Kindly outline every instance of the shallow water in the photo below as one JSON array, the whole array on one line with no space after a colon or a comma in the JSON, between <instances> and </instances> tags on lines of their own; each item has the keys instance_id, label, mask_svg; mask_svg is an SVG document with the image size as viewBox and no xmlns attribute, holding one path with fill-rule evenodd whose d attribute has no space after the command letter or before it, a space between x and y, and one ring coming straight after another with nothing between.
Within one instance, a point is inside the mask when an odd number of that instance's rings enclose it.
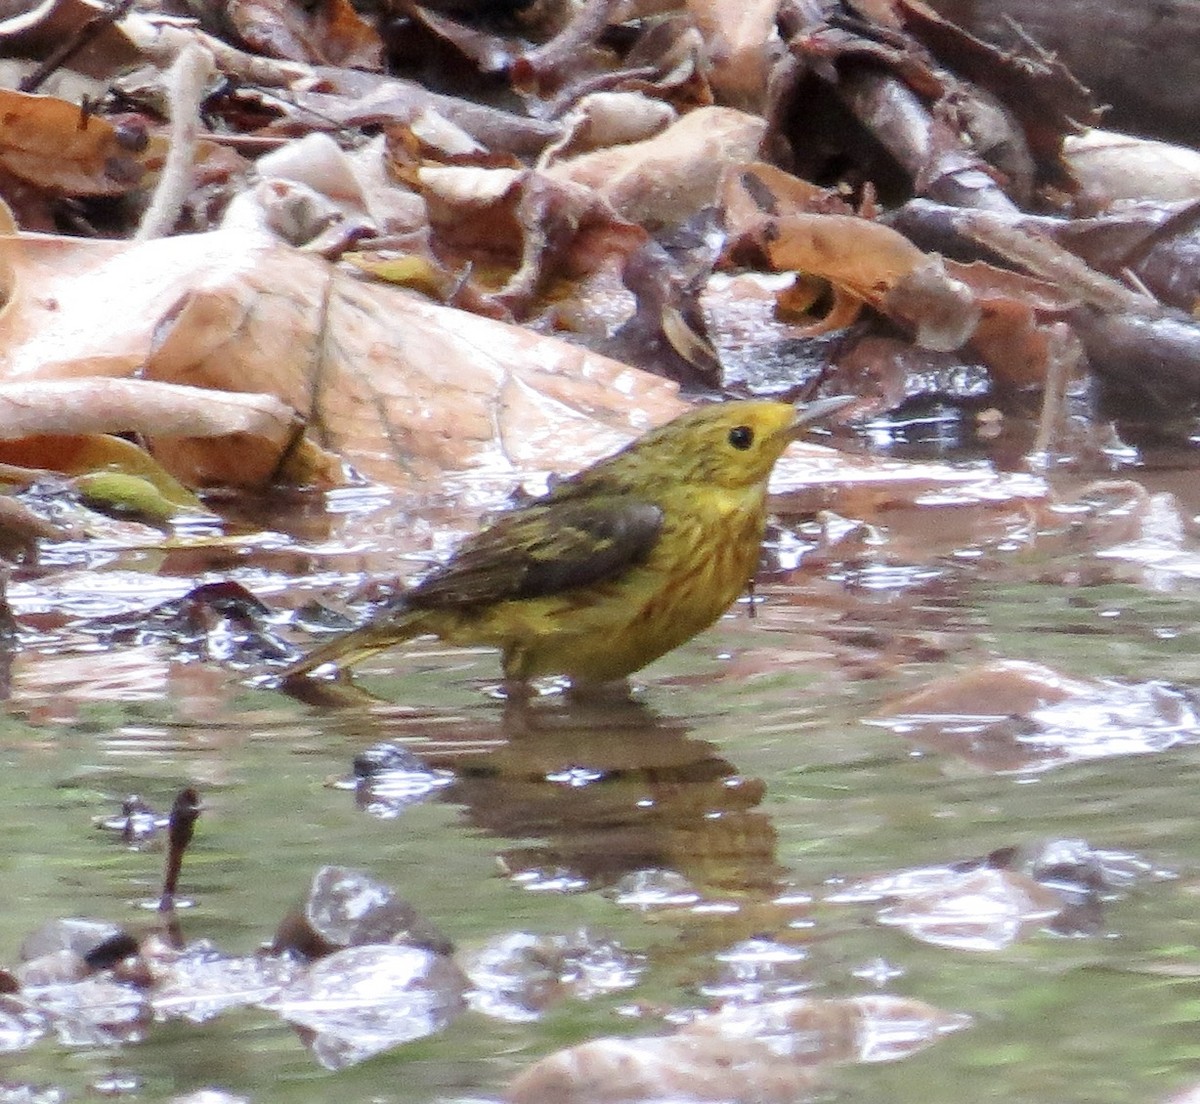
<instances>
[{"instance_id":1,"label":"shallow water","mask_svg":"<svg viewBox=\"0 0 1200 1104\"><path fill-rule=\"evenodd\" d=\"M613 989L585 998L567 993L524 1020L469 1009L442 1031L336 1073L322 1068L289 1027L263 1008L236 1009L204 1022L150 1022L136 1044L68 1046L51 1035L5 1055L2 1081L89 1100L104 1088L151 1101L211 1085L260 1101L439 1101L498 1097L516 1073L555 1049L602 1035L650 1035L687 1010L793 992L832 997L885 992L970 1016L970 1026L901 1061L841 1065L821 1071L821 1100L1159 1101L1200 1079L1200 963L1195 902L1200 891L1200 732L1190 725L1200 592L1186 506L1181 530L1156 546L1152 527L1095 538L929 540L918 556L911 536L822 548L809 525L785 530L755 602L639 675L631 698L578 702L554 693L522 705L497 698L495 656L420 642L364 664L359 682L389 704L320 711L253 683L254 669L185 660L163 641L98 643L52 611L114 614L181 594L197 580L237 577L266 600L295 605L316 592L342 598L379 566L391 524L363 523L349 543L314 510L290 532L240 550L115 551L95 587L95 565L56 564L14 578L9 594L29 642L15 655L0 754L0 816L7 906L0 912L0 962L14 963L25 935L54 917L86 915L152 928L162 853L128 848L93 824L135 792L163 810L180 787L194 784L206 805L181 879L183 935L240 955L258 949L322 864L356 866L390 885L456 942L461 961L514 932L570 935L583 926L631 954ZM1086 710L965 735L950 722L915 731L877 722L901 694L996 657L1041 662L1064 676L1102 680ZM1023 872L1053 840L1068 881L1085 865L1107 872L1067 917L987 925L997 904L947 887L966 863L1014 847ZM407 747L438 773L427 792L413 779L373 794L342 785L357 754L384 740ZM908 899L862 887L924 867L906 878L935 886L921 908L954 907L957 943L891 923ZM443 513L403 523L412 562L442 547ZM767 939L787 966L757 971L736 948L751 938ZM646 903L663 887L682 890L673 908Z\"/></svg>"}]
</instances>

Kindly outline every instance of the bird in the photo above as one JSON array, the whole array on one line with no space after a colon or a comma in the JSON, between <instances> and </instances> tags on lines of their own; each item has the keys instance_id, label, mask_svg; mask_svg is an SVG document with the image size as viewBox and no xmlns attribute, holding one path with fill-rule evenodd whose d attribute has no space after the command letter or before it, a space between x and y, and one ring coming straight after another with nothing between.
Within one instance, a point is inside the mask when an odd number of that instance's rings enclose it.
<instances>
[{"instance_id":1,"label":"bird","mask_svg":"<svg viewBox=\"0 0 1200 1104\"><path fill-rule=\"evenodd\" d=\"M455 646L491 646L499 649L506 688L548 676L564 676L574 687L617 682L679 646L715 622L745 590L758 568L766 522L768 477L785 449L814 423L847 406L853 397L840 396L802 405L776 400L735 399L696 406L637 438L617 452L554 484L546 493L504 513L461 543L446 562L378 608L365 623L319 646L284 668L280 675L285 685L313 678L329 664L337 676L362 659L414 637L431 634Z\"/></svg>"}]
</instances>

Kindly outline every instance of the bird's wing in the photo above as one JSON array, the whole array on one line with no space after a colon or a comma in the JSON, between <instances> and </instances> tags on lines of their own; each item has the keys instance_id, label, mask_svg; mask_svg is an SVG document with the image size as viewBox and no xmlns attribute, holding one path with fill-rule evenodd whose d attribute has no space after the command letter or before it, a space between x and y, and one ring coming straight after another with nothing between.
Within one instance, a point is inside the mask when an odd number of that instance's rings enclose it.
<instances>
[{"instance_id":1,"label":"bird's wing","mask_svg":"<svg viewBox=\"0 0 1200 1104\"><path fill-rule=\"evenodd\" d=\"M656 543L662 528L663 515L659 506L622 495L595 495L582 499L542 502L500 516L493 524L465 541L447 563L406 592L402 601L410 609L469 606L513 599L543 597L615 578L625 570L644 561Z\"/></svg>"}]
</instances>

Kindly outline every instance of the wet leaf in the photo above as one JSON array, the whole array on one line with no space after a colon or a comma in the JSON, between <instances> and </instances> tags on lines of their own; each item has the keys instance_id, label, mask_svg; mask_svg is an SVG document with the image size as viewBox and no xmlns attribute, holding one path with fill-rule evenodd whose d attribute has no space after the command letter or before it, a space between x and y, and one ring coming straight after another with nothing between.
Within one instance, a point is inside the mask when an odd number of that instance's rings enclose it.
<instances>
[{"instance_id":1,"label":"wet leaf","mask_svg":"<svg viewBox=\"0 0 1200 1104\"><path fill-rule=\"evenodd\" d=\"M114 816L106 816L95 818L96 827L109 832L119 833L122 841L127 847L140 848L152 845L161 830L167 827L169 819L167 815L158 813L136 795L131 795L122 802L121 812Z\"/></svg>"},{"instance_id":2,"label":"wet leaf","mask_svg":"<svg viewBox=\"0 0 1200 1104\"><path fill-rule=\"evenodd\" d=\"M885 717L911 716L984 717L998 719L1062 703L1085 695L1091 687L1085 682L1064 676L1050 668L1024 661L996 661L938 680L885 706Z\"/></svg>"},{"instance_id":3,"label":"wet leaf","mask_svg":"<svg viewBox=\"0 0 1200 1104\"><path fill-rule=\"evenodd\" d=\"M371 746L355 756L352 776L334 781L336 787L354 790L356 806L371 816L387 819L398 816L407 808L431 797L455 781L455 776L450 771L431 769L412 751L400 745L385 742Z\"/></svg>"},{"instance_id":4,"label":"wet leaf","mask_svg":"<svg viewBox=\"0 0 1200 1104\"><path fill-rule=\"evenodd\" d=\"M452 946L444 936L389 887L374 880L364 873L343 867L325 866L315 874L302 910L285 917L276 933L273 948L276 952L293 951L311 958L327 955L339 949L371 944L402 943L429 949L440 954L448 954Z\"/></svg>"},{"instance_id":5,"label":"wet leaf","mask_svg":"<svg viewBox=\"0 0 1200 1104\"><path fill-rule=\"evenodd\" d=\"M268 608L237 582L223 581L196 585L183 596L131 612L88 618L76 626L76 631L111 646L120 643L163 641L183 655L189 654L232 667L259 665L264 657L278 659L290 654L288 647L279 640L270 620Z\"/></svg>"},{"instance_id":6,"label":"wet leaf","mask_svg":"<svg viewBox=\"0 0 1200 1104\"><path fill-rule=\"evenodd\" d=\"M737 943L714 955L718 970L717 975L701 984L700 990L705 996L717 1001L744 1004L754 1004L794 997L814 986L808 962L808 952L803 948L763 937L754 937Z\"/></svg>"},{"instance_id":7,"label":"wet leaf","mask_svg":"<svg viewBox=\"0 0 1200 1104\"><path fill-rule=\"evenodd\" d=\"M1028 877L1014 872L986 868L961 874L948 873L940 885L922 892L903 896L901 903L885 906L876 913L876 919L883 924L900 928L918 940L935 945L959 950L998 951L1047 924L1065 907L1061 897Z\"/></svg>"},{"instance_id":8,"label":"wet leaf","mask_svg":"<svg viewBox=\"0 0 1200 1104\"><path fill-rule=\"evenodd\" d=\"M25 987L21 993L28 1005L46 1017L50 1028L64 1046L108 1046L141 1040L150 1022L150 1010L146 994L131 986L98 975L70 983Z\"/></svg>"},{"instance_id":9,"label":"wet leaf","mask_svg":"<svg viewBox=\"0 0 1200 1104\"><path fill-rule=\"evenodd\" d=\"M124 930L113 922L84 918L62 918L50 921L26 937L21 945L20 958L24 963L63 950L71 951L82 958L98 945L119 935Z\"/></svg>"},{"instance_id":10,"label":"wet leaf","mask_svg":"<svg viewBox=\"0 0 1200 1104\"><path fill-rule=\"evenodd\" d=\"M33 1045L47 1033L48 1027L47 1018L24 1001L7 995L1 995L0 1000L0 1053L10 1053L24 1050Z\"/></svg>"},{"instance_id":11,"label":"wet leaf","mask_svg":"<svg viewBox=\"0 0 1200 1104\"><path fill-rule=\"evenodd\" d=\"M800 999L730 1007L700 1018L669 1037L645 1039L598 1039L549 1056L522 1073L509 1087L508 1098L518 1104L553 1100L561 1104L609 1104L666 1099L702 1101L754 1101L758 1104L788 1104L813 1093L820 1068L828 1063L888 1061L904 1058L969 1023L966 1017L947 1014L922 1003L894 997L863 997L840 1000Z\"/></svg>"},{"instance_id":12,"label":"wet leaf","mask_svg":"<svg viewBox=\"0 0 1200 1104\"><path fill-rule=\"evenodd\" d=\"M550 1005L567 998L584 1000L635 986L645 966L641 956L626 951L615 941L583 928L570 935L541 936L519 931L495 939L472 955L464 968L474 987L468 998L472 1009L516 1023L537 1019Z\"/></svg>"},{"instance_id":13,"label":"wet leaf","mask_svg":"<svg viewBox=\"0 0 1200 1104\"><path fill-rule=\"evenodd\" d=\"M464 1009L464 978L451 961L443 956L411 946L372 945L352 947L329 954L261 1004L302 1029L317 1060L328 1069L344 1069L384 1051L443 1029Z\"/></svg>"},{"instance_id":14,"label":"wet leaf","mask_svg":"<svg viewBox=\"0 0 1200 1104\"><path fill-rule=\"evenodd\" d=\"M33 469L44 468L76 477L105 472L121 474L148 484L155 494L177 511L199 516L208 512L196 496L171 476L142 449L125 439L108 435L70 436L56 434L49 436L34 433L11 440L0 439L0 460L6 463ZM49 415L47 402L47 417L52 421L57 415ZM82 398L83 388L79 396L71 395L71 399Z\"/></svg>"},{"instance_id":15,"label":"wet leaf","mask_svg":"<svg viewBox=\"0 0 1200 1104\"><path fill-rule=\"evenodd\" d=\"M995 770L1037 770L1083 759L1158 752L1177 744L1200 740L1200 718L1190 693L1156 682L1127 684L1114 681L1072 679L1041 665L1020 661L996 661L931 682L928 686L888 704L870 723L886 726L922 746L950 752Z\"/></svg>"},{"instance_id":16,"label":"wet leaf","mask_svg":"<svg viewBox=\"0 0 1200 1104\"><path fill-rule=\"evenodd\" d=\"M210 945L197 942L179 954L156 962L150 1004L157 1019L185 1019L193 1023L202 1023L228 1010L266 1002L297 979L302 968L294 959L274 956L230 957L223 955Z\"/></svg>"},{"instance_id":17,"label":"wet leaf","mask_svg":"<svg viewBox=\"0 0 1200 1104\"><path fill-rule=\"evenodd\" d=\"M166 522L178 513L178 507L163 497L151 482L140 477L116 472L98 472L78 477L75 481L75 486L86 503L92 507L121 514L129 514L145 519Z\"/></svg>"}]
</instances>

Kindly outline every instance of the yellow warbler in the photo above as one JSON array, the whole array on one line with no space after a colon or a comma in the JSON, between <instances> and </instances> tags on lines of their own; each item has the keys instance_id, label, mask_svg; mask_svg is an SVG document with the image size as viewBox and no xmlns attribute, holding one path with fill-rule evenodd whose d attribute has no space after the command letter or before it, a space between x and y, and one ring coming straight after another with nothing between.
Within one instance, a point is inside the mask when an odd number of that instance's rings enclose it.
<instances>
[{"instance_id":1,"label":"yellow warbler","mask_svg":"<svg viewBox=\"0 0 1200 1104\"><path fill-rule=\"evenodd\" d=\"M844 407L852 399L840 396L803 406L776 401L731 401L698 407L643 435L615 454L558 483L547 494L509 512L463 542L447 562L373 614L369 621L312 651L283 671L284 680L301 678L327 664L347 665L410 638L430 633L454 645L492 645L501 651L505 678L513 683L545 675L566 675L576 684L619 680L690 639L717 619L746 587L758 565L766 515L767 481L778 458L810 423Z\"/></svg>"}]
</instances>

